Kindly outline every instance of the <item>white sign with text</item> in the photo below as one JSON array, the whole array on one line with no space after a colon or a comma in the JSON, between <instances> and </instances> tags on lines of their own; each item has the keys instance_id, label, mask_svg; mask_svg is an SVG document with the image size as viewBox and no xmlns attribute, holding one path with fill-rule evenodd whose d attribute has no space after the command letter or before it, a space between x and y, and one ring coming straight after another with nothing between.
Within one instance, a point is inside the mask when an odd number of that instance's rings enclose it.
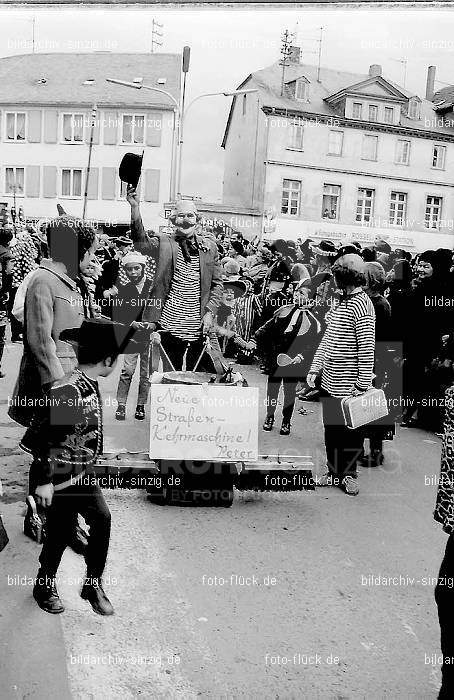
<instances>
[{"instance_id":1,"label":"white sign with text","mask_svg":"<svg viewBox=\"0 0 454 700\"><path fill-rule=\"evenodd\" d=\"M222 461L253 461L258 459L258 413L259 397L258 388L233 387L205 384L199 385L157 384L150 387L151 404L150 413L150 459L160 459Z\"/></svg>"}]
</instances>

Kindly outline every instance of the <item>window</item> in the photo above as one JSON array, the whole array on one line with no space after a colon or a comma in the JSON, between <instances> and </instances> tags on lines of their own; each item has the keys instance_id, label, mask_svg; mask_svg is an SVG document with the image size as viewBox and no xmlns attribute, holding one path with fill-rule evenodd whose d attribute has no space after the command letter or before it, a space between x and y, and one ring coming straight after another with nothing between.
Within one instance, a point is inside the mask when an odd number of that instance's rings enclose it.
<instances>
[{"instance_id":1,"label":"window","mask_svg":"<svg viewBox=\"0 0 454 700\"><path fill-rule=\"evenodd\" d=\"M365 135L363 136L362 153L362 158L369 160L377 160L377 156L378 136Z\"/></svg>"},{"instance_id":2,"label":"window","mask_svg":"<svg viewBox=\"0 0 454 700\"><path fill-rule=\"evenodd\" d=\"M81 142L83 141L84 125L84 114L63 114L63 141L68 143Z\"/></svg>"},{"instance_id":3,"label":"window","mask_svg":"<svg viewBox=\"0 0 454 700\"><path fill-rule=\"evenodd\" d=\"M247 95L245 94L243 95L242 104L242 115L244 116L246 115L247 103Z\"/></svg>"},{"instance_id":4,"label":"window","mask_svg":"<svg viewBox=\"0 0 454 700\"><path fill-rule=\"evenodd\" d=\"M282 196L281 213L295 216L299 216L300 204L301 182L292 180L284 179L283 184Z\"/></svg>"},{"instance_id":5,"label":"window","mask_svg":"<svg viewBox=\"0 0 454 700\"><path fill-rule=\"evenodd\" d=\"M335 130L330 130L329 135L328 154L335 155L341 155L343 146L343 132Z\"/></svg>"},{"instance_id":6,"label":"window","mask_svg":"<svg viewBox=\"0 0 454 700\"><path fill-rule=\"evenodd\" d=\"M78 197L82 196L82 169L62 169L62 179L61 192L62 196L73 197Z\"/></svg>"},{"instance_id":7,"label":"window","mask_svg":"<svg viewBox=\"0 0 454 700\"><path fill-rule=\"evenodd\" d=\"M25 123L26 117L25 113L6 113L6 140L11 141L25 141L25 129L26 131Z\"/></svg>"},{"instance_id":8,"label":"window","mask_svg":"<svg viewBox=\"0 0 454 700\"><path fill-rule=\"evenodd\" d=\"M303 146L303 124L298 122L293 122L289 125L288 148L299 150L302 150Z\"/></svg>"},{"instance_id":9,"label":"window","mask_svg":"<svg viewBox=\"0 0 454 700\"><path fill-rule=\"evenodd\" d=\"M391 107L385 107L384 110L384 122L387 123L392 124L394 121L394 109Z\"/></svg>"},{"instance_id":10,"label":"window","mask_svg":"<svg viewBox=\"0 0 454 700\"><path fill-rule=\"evenodd\" d=\"M431 229L438 229L440 224L441 215L442 199L441 197L433 196L427 196L426 202L425 223L425 227Z\"/></svg>"},{"instance_id":11,"label":"window","mask_svg":"<svg viewBox=\"0 0 454 700\"><path fill-rule=\"evenodd\" d=\"M322 218L336 220L338 219L338 212L340 196L341 187L337 185L325 184L324 185L322 207Z\"/></svg>"},{"instance_id":12,"label":"window","mask_svg":"<svg viewBox=\"0 0 454 700\"><path fill-rule=\"evenodd\" d=\"M354 102L352 108L352 117L356 119L361 119L362 117L362 103L360 103Z\"/></svg>"},{"instance_id":13,"label":"window","mask_svg":"<svg viewBox=\"0 0 454 700\"><path fill-rule=\"evenodd\" d=\"M418 98L417 97L413 97L409 99L407 116L412 119L419 119L420 115L420 102Z\"/></svg>"},{"instance_id":14,"label":"window","mask_svg":"<svg viewBox=\"0 0 454 700\"><path fill-rule=\"evenodd\" d=\"M435 144L433 148L432 163L432 168L443 170L445 165L446 146L440 145Z\"/></svg>"},{"instance_id":15,"label":"window","mask_svg":"<svg viewBox=\"0 0 454 700\"><path fill-rule=\"evenodd\" d=\"M378 106L376 105L369 105L369 121L372 122L376 122L378 119Z\"/></svg>"},{"instance_id":16,"label":"window","mask_svg":"<svg viewBox=\"0 0 454 700\"><path fill-rule=\"evenodd\" d=\"M396 153L395 162L398 164L400 164L409 165L410 147L411 142L407 140L398 139L396 146Z\"/></svg>"},{"instance_id":17,"label":"window","mask_svg":"<svg viewBox=\"0 0 454 700\"><path fill-rule=\"evenodd\" d=\"M123 115L122 136L122 142L129 144L140 144L144 143L144 129L145 119L144 115Z\"/></svg>"},{"instance_id":18,"label":"window","mask_svg":"<svg viewBox=\"0 0 454 700\"><path fill-rule=\"evenodd\" d=\"M20 167L7 167L5 174L5 194L11 194L15 193L20 195L24 193L24 168Z\"/></svg>"},{"instance_id":19,"label":"window","mask_svg":"<svg viewBox=\"0 0 454 700\"><path fill-rule=\"evenodd\" d=\"M363 188L359 188L358 192L358 196L356 217L356 221L364 223L371 221L373 214L373 207L375 194L375 190Z\"/></svg>"},{"instance_id":20,"label":"window","mask_svg":"<svg viewBox=\"0 0 454 700\"><path fill-rule=\"evenodd\" d=\"M391 192L390 206L389 219L389 224L397 226L401 226L405 225L406 219L407 195L406 193L398 192Z\"/></svg>"},{"instance_id":21,"label":"window","mask_svg":"<svg viewBox=\"0 0 454 700\"><path fill-rule=\"evenodd\" d=\"M299 100L300 101L306 101L307 99L307 90L308 86L306 81L302 79L300 79L296 81L295 86L295 99Z\"/></svg>"}]
</instances>

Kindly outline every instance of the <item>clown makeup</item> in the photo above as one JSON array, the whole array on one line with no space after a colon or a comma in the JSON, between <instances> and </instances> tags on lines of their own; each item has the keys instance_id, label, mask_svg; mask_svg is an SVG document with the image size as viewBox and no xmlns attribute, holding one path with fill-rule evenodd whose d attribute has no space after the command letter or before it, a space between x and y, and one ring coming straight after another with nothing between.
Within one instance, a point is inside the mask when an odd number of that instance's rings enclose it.
<instances>
[{"instance_id":1,"label":"clown makeup","mask_svg":"<svg viewBox=\"0 0 454 700\"><path fill-rule=\"evenodd\" d=\"M125 272L130 282L134 284L138 284L142 279L144 275L144 266L140 263L128 263L124 265Z\"/></svg>"},{"instance_id":2,"label":"clown makeup","mask_svg":"<svg viewBox=\"0 0 454 700\"><path fill-rule=\"evenodd\" d=\"M226 306L232 306L235 299L235 297L234 290L230 287L225 287L223 291L223 301Z\"/></svg>"},{"instance_id":3,"label":"clown makeup","mask_svg":"<svg viewBox=\"0 0 454 700\"><path fill-rule=\"evenodd\" d=\"M309 296L309 289L306 287L299 286L301 287L295 289L293 293L293 302L296 306L300 306L304 304L307 300Z\"/></svg>"},{"instance_id":4,"label":"clown makeup","mask_svg":"<svg viewBox=\"0 0 454 700\"><path fill-rule=\"evenodd\" d=\"M197 224L197 214L193 202L178 202L174 220L177 235L190 238L193 234Z\"/></svg>"}]
</instances>

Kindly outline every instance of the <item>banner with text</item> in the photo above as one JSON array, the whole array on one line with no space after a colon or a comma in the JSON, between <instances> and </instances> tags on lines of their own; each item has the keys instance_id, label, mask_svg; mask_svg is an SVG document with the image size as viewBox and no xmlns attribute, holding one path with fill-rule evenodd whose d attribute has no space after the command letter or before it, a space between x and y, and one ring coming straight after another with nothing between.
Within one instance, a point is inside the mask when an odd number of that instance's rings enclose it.
<instances>
[{"instance_id":1,"label":"banner with text","mask_svg":"<svg viewBox=\"0 0 454 700\"><path fill-rule=\"evenodd\" d=\"M151 402L150 417L150 459L159 459L225 461L253 461L258 459L258 412L259 396L257 388L234 387L210 385L171 385L157 384L150 387Z\"/></svg>"}]
</instances>

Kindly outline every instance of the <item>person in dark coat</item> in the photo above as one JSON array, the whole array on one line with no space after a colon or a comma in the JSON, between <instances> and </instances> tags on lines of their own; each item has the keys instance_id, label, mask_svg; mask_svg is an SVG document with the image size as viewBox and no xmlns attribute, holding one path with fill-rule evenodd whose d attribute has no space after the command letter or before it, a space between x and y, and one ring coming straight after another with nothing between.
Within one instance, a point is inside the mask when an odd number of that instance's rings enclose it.
<instances>
[{"instance_id":1,"label":"person in dark coat","mask_svg":"<svg viewBox=\"0 0 454 700\"><path fill-rule=\"evenodd\" d=\"M419 255L414 283L406 298L404 334L403 341L403 354L404 358L403 375L404 392L406 407L402 423L405 428L417 425L424 412L424 425L429 426L432 421L432 413L436 410L421 410L431 390L428 384L428 371L434 358L438 356L442 341L442 336L452 331L452 307L444 303L450 295L447 273L439 262L439 257L436 251L429 250ZM412 417L418 408L418 420Z\"/></svg>"},{"instance_id":2,"label":"person in dark coat","mask_svg":"<svg viewBox=\"0 0 454 700\"><path fill-rule=\"evenodd\" d=\"M263 427L266 432L272 430L279 391L282 383L284 394L283 416L280 435L289 435L294 406L297 384L305 379L316 348L320 339L321 325L317 319L310 311L313 301L308 299L309 289L304 282L296 286L293 297L293 303L279 308L269 320L257 330L250 345L268 356L266 363L268 376L267 389L267 413ZM291 362L286 366L279 366L278 361L278 354L286 354Z\"/></svg>"},{"instance_id":3,"label":"person in dark coat","mask_svg":"<svg viewBox=\"0 0 454 700\"><path fill-rule=\"evenodd\" d=\"M372 302L375 312L375 361L374 368L375 376L374 385L378 388L384 388L388 376L393 357L389 345L391 333L391 306L382 294L386 281L385 269L379 262L366 262L364 266L365 272L366 284L364 288ZM378 466L384 462L383 447L383 439L391 437L394 433L394 425L389 423L389 416L364 427L364 437L369 439L370 453L362 458L363 466L372 467Z\"/></svg>"}]
</instances>

